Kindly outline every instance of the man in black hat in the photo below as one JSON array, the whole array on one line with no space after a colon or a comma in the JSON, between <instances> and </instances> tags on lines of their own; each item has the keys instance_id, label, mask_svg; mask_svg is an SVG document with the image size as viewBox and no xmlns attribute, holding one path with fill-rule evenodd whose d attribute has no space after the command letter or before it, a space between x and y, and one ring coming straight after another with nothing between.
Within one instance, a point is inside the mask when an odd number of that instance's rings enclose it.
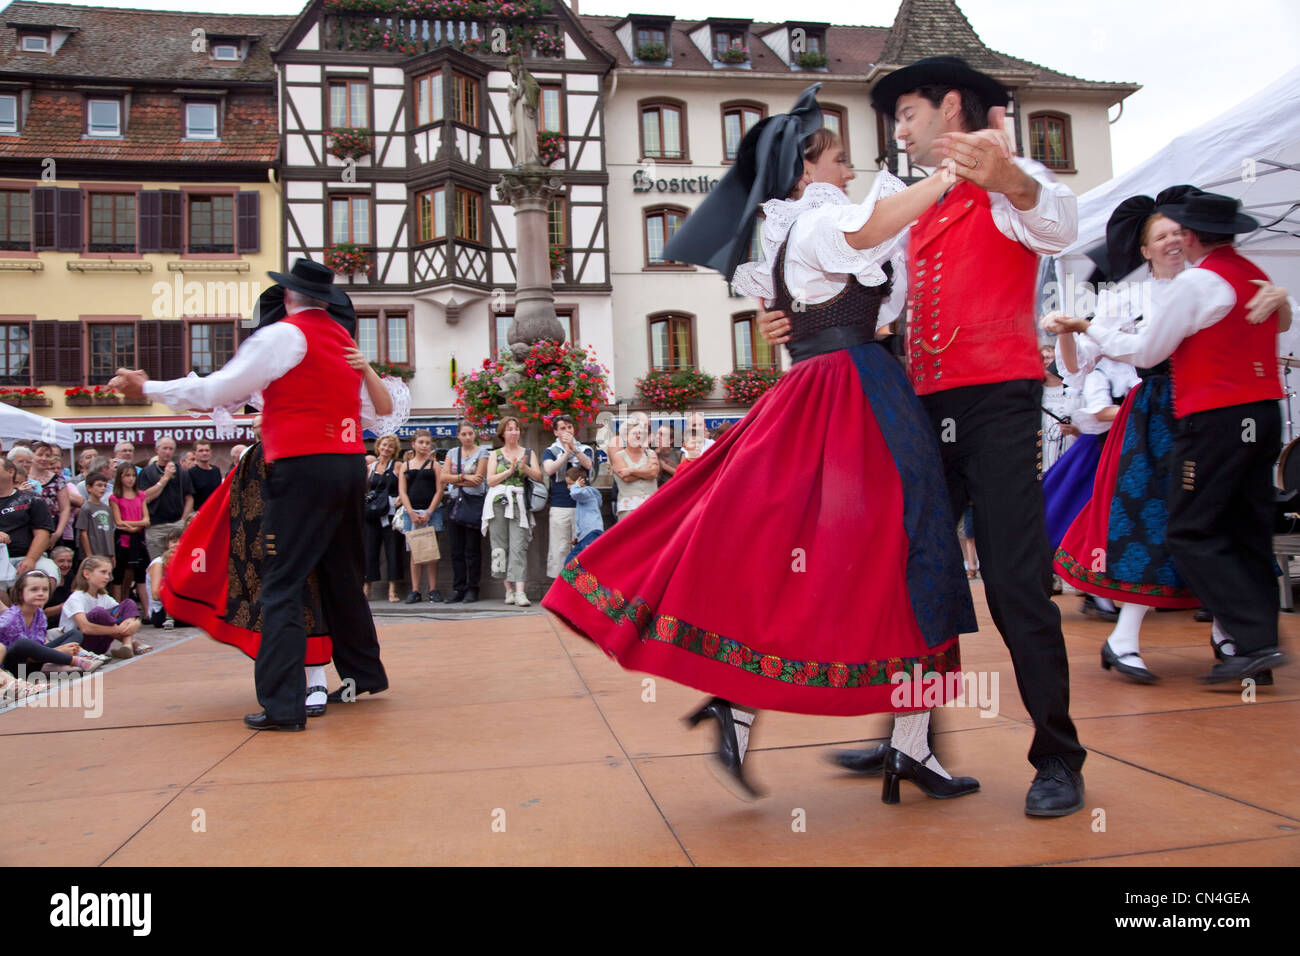
<instances>
[{"instance_id":1,"label":"man in black hat","mask_svg":"<svg viewBox=\"0 0 1300 956\"><path fill-rule=\"evenodd\" d=\"M151 383L143 371L120 369L112 384L130 398L145 395L179 410L208 409L239 403L261 391L264 403L262 433L265 460L271 465L263 530L265 560L260 598L263 608L263 634L255 665L256 692L265 711L244 717L252 730L305 730L307 714L303 673L306 644L301 595L309 572L317 571L324 611L329 621L336 669L353 692L377 693L388 688L370 609L362 591L363 519L365 480L363 429L392 408L382 385L374 389L373 370L353 368L346 355L355 347L349 334L330 312L350 308L346 295L333 285L333 273L322 265L299 258L289 274L268 273L283 289L284 317L264 323L223 368L205 377Z\"/></svg>"},{"instance_id":2,"label":"man in black hat","mask_svg":"<svg viewBox=\"0 0 1300 956\"><path fill-rule=\"evenodd\" d=\"M1081 770L1085 755L1069 715L1068 662L1057 608L1050 599L1051 561L1039 480L1043 367L1038 351L1035 314L1038 255L1059 252L1077 237L1077 200L1040 163L1013 157L1001 125L1009 97L1002 85L955 57L931 57L885 76L872 91L873 107L896 120L898 134L913 164L933 168L953 159L957 183L911 227L908 238L908 297L911 316L903 337L910 378L938 434L955 525L971 503L989 612L1009 648L1021 697L1036 727L1028 758L1038 771L1026 799L1026 814L1061 817L1082 808L1085 794ZM880 773L884 748L838 754L842 766L863 773ZM789 323L773 314L760 316L760 325L770 342L782 342Z\"/></svg>"},{"instance_id":3,"label":"man in black hat","mask_svg":"<svg viewBox=\"0 0 1300 956\"><path fill-rule=\"evenodd\" d=\"M1178 568L1214 619L1222 659L1204 679L1210 684L1256 676L1281 663L1277 623L1279 599L1272 554L1274 499L1272 475L1281 440L1280 400L1284 395L1277 372L1276 335L1290 327L1292 312L1286 293L1233 247L1233 236L1259 227L1232 197L1198 191L1156 206L1156 211L1182 225L1183 248L1190 264L1152 304L1142 330L1131 334L1078 319L1059 320L1060 331L1085 332L1110 357L1148 368L1172 356L1176 431L1172 456L1176 470L1169 493L1166 541Z\"/></svg>"}]
</instances>

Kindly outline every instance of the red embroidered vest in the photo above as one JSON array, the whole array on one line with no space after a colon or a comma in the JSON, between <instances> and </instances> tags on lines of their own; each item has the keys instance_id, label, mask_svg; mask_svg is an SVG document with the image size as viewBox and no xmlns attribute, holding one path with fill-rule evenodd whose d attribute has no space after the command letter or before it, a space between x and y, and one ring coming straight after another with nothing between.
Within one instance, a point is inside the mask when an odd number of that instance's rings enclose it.
<instances>
[{"instance_id":1,"label":"red embroidered vest","mask_svg":"<svg viewBox=\"0 0 1300 956\"><path fill-rule=\"evenodd\" d=\"M1255 326L1246 321L1246 304L1259 291L1250 279L1268 280L1265 273L1229 246L1213 250L1198 266L1214 273L1229 283L1236 296L1236 303L1223 319L1183 340L1173 354L1171 362L1175 416L1180 418L1201 411L1258 401L1283 398L1283 393L1279 378L1276 351L1278 320L1276 313Z\"/></svg>"},{"instance_id":2,"label":"red embroidered vest","mask_svg":"<svg viewBox=\"0 0 1300 956\"><path fill-rule=\"evenodd\" d=\"M910 230L908 257L909 302L911 314L908 330L909 374L916 393L922 395L962 386L1026 379L1043 380L1045 371L1038 351L1035 315L1037 254L999 232L991 215L989 193L963 180L940 203L930 207Z\"/></svg>"},{"instance_id":3,"label":"red embroidered vest","mask_svg":"<svg viewBox=\"0 0 1300 956\"><path fill-rule=\"evenodd\" d=\"M316 454L364 454L360 416L360 391L362 372L349 367L344 357L345 350L356 347L347 333L326 311L313 309L295 313L281 320L301 330L306 337L307 351L301 363L264 389L264 415L262 435L265 461Z\"/></svg>"}]
</instances>

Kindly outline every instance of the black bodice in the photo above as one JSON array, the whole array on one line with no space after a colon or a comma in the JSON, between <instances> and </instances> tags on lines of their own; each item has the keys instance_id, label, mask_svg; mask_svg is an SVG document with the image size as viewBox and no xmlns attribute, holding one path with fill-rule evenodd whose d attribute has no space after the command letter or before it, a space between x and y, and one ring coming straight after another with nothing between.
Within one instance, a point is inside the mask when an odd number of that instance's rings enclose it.
<instances>
[{"instance_id":1,"label":"black bodice","mask_svg":"<svg viewBox=\"0 0 1300 956\"><path fill-rule=\"evenodd\" d=\"M773 309L786 312L790 316L791 336L786 346L794 363L816 355L876 340L876 326L880 308L892 290L892 266L888 262L882 267L888 281L878 286L864 286L851 274L843 290L825 302L814 304L797 302L785 284L784 271L786 243L782 242L773 267L774 291Z\"/></svg>"}]
</instances>

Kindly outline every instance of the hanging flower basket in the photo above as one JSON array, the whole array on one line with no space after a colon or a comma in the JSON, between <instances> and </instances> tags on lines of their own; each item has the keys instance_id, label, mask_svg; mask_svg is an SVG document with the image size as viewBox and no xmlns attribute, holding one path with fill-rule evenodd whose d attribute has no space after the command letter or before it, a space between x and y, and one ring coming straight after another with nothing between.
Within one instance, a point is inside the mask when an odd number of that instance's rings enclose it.
<instances>
[{"instance_id":1,"label":"hanging flower basket","mask_svg":"<svg viewBox=\"0 0 1300 956\"><path fill-rule=\"evenodd\" d=\"M701 400L706 398L713 392L716 382L713 376L690 369L673 371L661 370L652 371L636 383L639 401L656 409L682 411Z\"/></svg>"},{"instance_id":2,"label":"hanging flower basket","mask_svg":"<svg viewBox=\"0 0 1300 956\"><path fill-rule=\"evenodd\" d=\"M350 276L360 274L370 276L373 272L373 267L368 250L354 243L338 243L326 249L324 255L324 264L336 274Z\"/></svg>"},{"instance_id":3,"label":"hanging flower basket","mask_svg":"<svg viewBox=\"0 0 1300 956\"><path fill-rule=\"evenodd\" d=\"M747 48L743 46L734 46L719 52L718 58L721 62L731 64L737 64L744 63L749 61L749 52Z\"/></svg>"},{"instance_id":4,"label":"hanging flower basket","mask_svg":"<svg viewBox=\"0 0 1300 956\"><path fill-rule=\"evenodd\" d=\"M327 148L328 153L342 160L351 159L358 160L370 154L373 148L373 136L370 130L362 128L336 128L331 130L329 144Z\"/></svg>"},{"instance_id":5,"label":"hanging flower basket","mask_svg":"<svg viewBox=\"0 0 1300 956\"><path fill-rule=\"evenodd\" d=\"M542 165L549 166L564 156L565 150L565 140L563 134L557 131L539 131L537 138L538 151Z\"/></svg>"},{"instance_id":6,"label":"hanging flower basket","mask_svg":"<svg viewBox=\"0 0 1300 956\"><path fill-rule=\"evenodd\" d=\"M747 406L753 404L775 384L781 374L776 368L743 368L724 376L721 380L726 398L730 402Z\"/></svg>"},{"instance_id":7,"label":"hanging flower basket","mask_svg":"<svg viewBox=\"0 0 1300 956\"><path fill-rule=\"evenodd\" d=\"M499 419L501 404L516 411L524 424L536 422L549 429L558 415L569 414L579 426L594 422L599 409L608 399L608 369L596 362L593 349L545 340L533 345L522 362L507 354L496 360L485 359L482 367L458 379L456 407L464 409L465 417L483 427ZM502 384L503 378L512 373L520 376L506 394Z\"/></svg>"},{"instance_id":8,"label":"hanging flower basket","mask_svg":"<svg viewBox=\"0 0 1300 956\"><path fill-rule=\"evenodd\" d=\"M665 62L668 58L668 48L666 44L660 43L648 43L640 45L636 49L636 58L644 62Z\"/></svg>"},{"instance_id":9,"label":"hanging flower basket","mask_svg":"<svg viewBox=\"0 0 1300 956\"><path fill-rule=\"evenodd\" d=\"M50 407L53 403L45 394L42 389L33 387L5 387L0 389L0 401L18 407Z\"/></svg>"},{"instance_id":10,"label":"hanging flower basket","mask_svg":"<svg viewBox=\"0 0 1300 956\"><path fill-rule=\"evenodd\" d=\"M815 51L805 51L798 54L796 61L799 66L804 69L819 69L827 66L828 60L826 54Z\"/></svg>"}]
</instances>

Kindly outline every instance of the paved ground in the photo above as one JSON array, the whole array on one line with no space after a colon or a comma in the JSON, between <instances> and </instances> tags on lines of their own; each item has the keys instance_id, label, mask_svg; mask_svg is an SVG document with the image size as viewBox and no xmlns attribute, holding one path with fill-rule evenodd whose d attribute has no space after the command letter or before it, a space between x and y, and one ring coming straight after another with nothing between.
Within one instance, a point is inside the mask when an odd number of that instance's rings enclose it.
<instances>
[{"instance_id":1,"label":"paved ground","mask_svg":"<svg viewBox=\"0 0 1300 956\"><path fill-rule=\"evenodd\" d=\"M999 677L999 713L986 719L974 708L942 711L940 749L951 772L980 777L982 792L959 800L933 802L905 782L901 806L882 805L879 780L842 775L823 761L828 749L885 733L884 718L818 718L768 713L757 726L751 773L770 793L758 804L743 804L718 787L701 756L710 746L711 730L687 731L679 720L702 695L661 680L649 689L536 607L517 611L487 600L470 611L374 604L392 686L388 694L333 708L302 734L253 734L239 720L255 707L250 661L192 631L148 632L156 652L106 668L88 719L85 707L19 707L0 714L0 805L25 824L0 842L0 865L444 864L831 864L1276 865L1300 863L1300 771L1294 758L1294 733L1300 722L1300 667L1279 670L1277 685L1244 702L1240 688L1210 690L1196 680L1209 667L1208 626L1193 623L1190 613L1150 614L1144 636L1146 663L1165 680L1147 688L1101 672L1097 656L1109 626L1078 615L1078 598L1061 598L1071 662L1074 715L1087 748L1087 810L1061 820L1029 819L1021 812L1031 770L1023 758L1031 735L1002 643L989 622L977 581L981 632L963 639L964 665ZM1284 648L1295 653L1300 620L1283 616Z\"/></svg>"}]
</instances>

